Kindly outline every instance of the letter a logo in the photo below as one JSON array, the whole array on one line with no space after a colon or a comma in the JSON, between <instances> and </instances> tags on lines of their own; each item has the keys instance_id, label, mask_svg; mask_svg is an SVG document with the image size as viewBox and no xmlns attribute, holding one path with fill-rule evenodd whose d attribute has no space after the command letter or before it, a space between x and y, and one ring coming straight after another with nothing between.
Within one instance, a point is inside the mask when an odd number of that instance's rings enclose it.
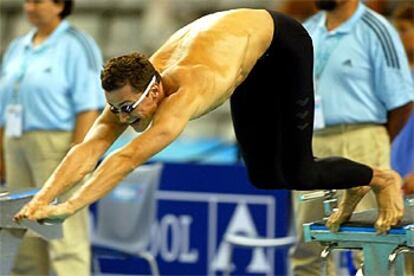
<instances>
[{"instance_id":1,"label":"letter a logo","mask_svg":"<svg viewBox=\"0 0 414 276\"><path fill-rule=\"evenodd\" d=\"M225 232L224 235L229 234L242 234L253 237L257 236L257 231L253 220L249 210L245 203L241 203L237 205L237 206ZM264 253L263 248L255 248L251 260L246 270L251 273L266 273L271 271L269 263ZM229 245L223 240L219 246L218 252L213 260L212 265L213 271L224 271L229 260L230 255L229 249ZM233 263L231 267L234 267Z\"/></svg>"}]
</instances>

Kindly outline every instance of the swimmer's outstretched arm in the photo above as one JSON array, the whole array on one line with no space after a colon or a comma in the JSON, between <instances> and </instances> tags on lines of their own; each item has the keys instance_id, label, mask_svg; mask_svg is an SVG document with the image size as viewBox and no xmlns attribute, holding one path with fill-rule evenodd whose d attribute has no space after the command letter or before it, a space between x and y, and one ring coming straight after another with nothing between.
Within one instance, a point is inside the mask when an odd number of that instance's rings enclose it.
<instances>
[{"instance_id":1,"label":"swimmer's outstretched arm","mask_svg":"<svg viewBox=\"0 0 414 276\"><path fill-rule=\"evenodd\" d=\"M180 90L163 101L154 117L151 127L141 134L127 145L108 156L82 187L70 198L64 203L54 206L45 206L45 208L40 208L26 218L34 220L45 218L53 219L56 218L64 218L73 214L84 207L103 197L110 191L125 177L134 169L174 141L182 131L197 109L197 100L186 96L180 97Z\"/></svg>"},{"instance_id":2,"label":"swimmer's outstretched arm","mask_svg":"<svg viewBox=\"0 0 414 276\"><path fill-rule=\"evenodd\" d=\"M120 124L111 112L106 108L102 114L97 119L86 136L83 142L72 147L62 161L49 178L42 188L29 203L25 205L15 217L16 220L30 217L36 210L50 203L53 199L66 191L79 181L83 179L83 177L94 169L99 159L102 155L116 139L128 126Z\"/></svg>"},{"instance_id":3,"label":"swimmer's outstretched arm","mask_svg":"<svg viewBox=\"0 0 414 276\"><path fill-rule=\"evenodd\" d=\"M144 132L127 145L108 156L84 186L68 200L76 211L103 197L110 191L125 177L137 167L166 147L180 135L196 110L197 106L196 100L187 98L182 91L179 91L166 99L161 105L154 118L152 125Z\"/></svg>"}]
</instances>

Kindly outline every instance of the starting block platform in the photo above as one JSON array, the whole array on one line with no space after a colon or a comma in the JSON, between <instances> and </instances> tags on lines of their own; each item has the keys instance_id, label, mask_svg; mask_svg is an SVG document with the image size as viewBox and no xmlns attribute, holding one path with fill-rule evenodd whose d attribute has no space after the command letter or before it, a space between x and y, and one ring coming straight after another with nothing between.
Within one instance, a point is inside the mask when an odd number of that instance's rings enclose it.
<instances>
[{"instance_id":1,"label":"starting block platform","mask_svg":"<svg viewBox=\"0 0 414 276\"><path fill-rule=\"evenodd\" d=\"M342 225L336 233L331 232L325 225L325 221L320 221L304 224L304 233L305 241L310 242L318 242L325 246L325 250L322 253L321 258L325 261L331 252L337 250L362 250L364 258L363 269L364 275L404 275L404 258L398 256L408 253L414 253L414 206L405 208L404 216L401 222L398 226L394 227L385 235L377 235L374 226L378 213L376 208L353 214L349 222ZM326 267L326 265L322 269L323 274Z\"/></svg>"},{"instance_id":2,"label":"starting block platform","mask_svg":"<svg viewBox=\"0 0 414 276\"><path fill-rule=\"evenodd\" d=\"M15 256L21 241L28 228L47 240L63 238L62 224L41 224L35 221L23 220L20 224L13 222L13 217L25 204L31 200L34 195L38 192L38 189L29 189L31 190L13 191L15 192L5 191L0 192L0 275L10 275Z\"/></svg>"}]
</instances>

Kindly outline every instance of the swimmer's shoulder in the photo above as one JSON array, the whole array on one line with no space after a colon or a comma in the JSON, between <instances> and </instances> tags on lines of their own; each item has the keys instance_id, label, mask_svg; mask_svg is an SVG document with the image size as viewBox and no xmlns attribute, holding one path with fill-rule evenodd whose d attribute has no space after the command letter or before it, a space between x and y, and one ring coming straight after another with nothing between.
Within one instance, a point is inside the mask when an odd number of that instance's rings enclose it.
<instances>
[{"instance_id":1,"label":"swimmer's shoulder","mask_svg":"<svg viewBox=\"0 0 414 276\"><path fill-rule=\"evenodd\" d=\"M193 25L198 25L198 29L203 30L203 26L207 26L205 28L206 31L216 31L216 29L229 31L230 32L248 32L252 34L259 34L263 32L273 32L274 24L273 19L271 15L267 10L263 9L258 9L240 8L238 9L234 9L223 11L218 12L207 15L195 21Z\"/></svg>"},{"instance_id":2,"label":"swimmer's shoulder","mask_svg":"<svg viewBox=\"0 0 414 276\"><path fill-rule=\"evenodd\" d=\"M193 90L192 88L198 88L194 90L200 90L209 84L211 84L213 73L210 68L202 64L185 64L183 65L179 65L167 68L167 69L160 73L164 82L165 79L166 84L171 92L179 90L181 88L190 88L192 89L184 89L187 90Z\"/></svg>"},{"instance_id":3,"label":"swimmer's shoulder","mask_svg":"<svg viewBox=\"0 0 414 276\"><path fill-rule=\"evenodd\" d=\"M214 34L219 37L221 37L221 33L226 34L233 34L248 33L252 35L259 35L264 33L273 34L274 25L273 18L267 10L261 9L255 9L241 8L239 9L234 9L212 13L199 18L188 24L175 32L160 48L154 55L160 55L164 52L175 50L175 47L191 43L201 38L214 38Z\"/></svg>"},{"instance_id":4,"label":"swimmer's shoulder","mask_svg":"<svg viewBox=\"0 0 414 276\"><path fill-rule=\"evenodd\" d=\"M184 31L178 31L180 35L173 35L174 39L170 39L168 44L159 49L150 59L156 68L161 72L168 71L168 75L178 76L178 82L184 82L186 86L192 86L196 83L200 84L199 80L194 82L197 78L204 80L212 78L216 80L220 75L222 81L216 82L216 88L227 92L234 84L240 71L248 71L256 61L266 50L270 44L273 36L273 20L269 12L265 10L249 9L235 9L232 10L214 13L203 17L193 22L191 26L186 26Z\"/></svg>"}]
</instances>

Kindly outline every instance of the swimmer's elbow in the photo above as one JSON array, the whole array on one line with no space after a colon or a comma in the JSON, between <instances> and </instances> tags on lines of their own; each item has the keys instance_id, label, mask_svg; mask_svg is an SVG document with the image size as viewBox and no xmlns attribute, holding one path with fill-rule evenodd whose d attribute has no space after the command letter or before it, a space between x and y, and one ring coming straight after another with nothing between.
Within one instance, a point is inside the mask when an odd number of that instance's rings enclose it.
<instances>
[{"instance_id":1,"label":"swimmer's elbow","mask_svg":"<svg viewBox=\"0 0 414 276\"><path fill-rule=\"evenodd\" d=\"M154 124L154 125L151 130L153 132L153 136L156 137L162 141L172 141L176 139L183 131L189 120L190 119L184 118L178 118L174 120L173 120L160 124Z\"/></svg>"},{"instance_id":2,"label":"swimmer's elbow","mask_svg":"<svg viewBox=\"0 0 414 276\"><path fill-rule=\"evenodd\" d=\"M184 129L184 125L182 126L177 126L168 128L164 128L159 131L158 134L159 139L164 140L167 142L170 142L174 140L182 133Z\"/></svg>"}]
</instances>

